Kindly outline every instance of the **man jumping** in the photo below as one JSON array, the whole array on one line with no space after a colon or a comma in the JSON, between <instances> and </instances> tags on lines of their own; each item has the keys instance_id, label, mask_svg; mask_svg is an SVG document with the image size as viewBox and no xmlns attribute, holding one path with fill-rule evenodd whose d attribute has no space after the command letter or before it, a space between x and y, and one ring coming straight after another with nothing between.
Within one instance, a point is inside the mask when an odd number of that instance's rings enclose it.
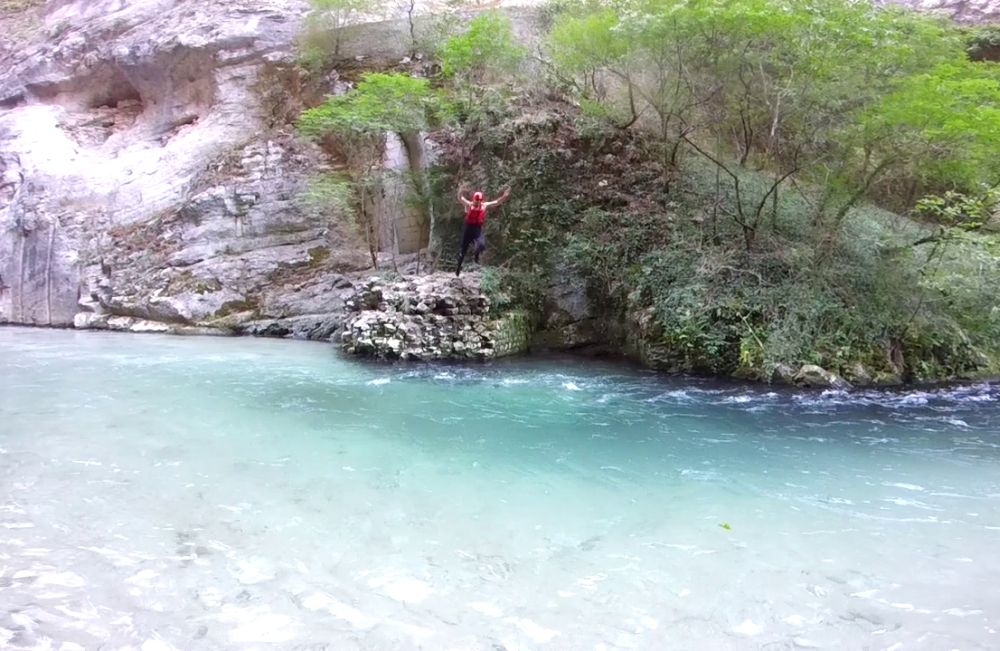
<instances>
[{"instance_id":1,"label":"man jumping","mask_svg":"<svg viewBox=\"0 0 1000 651\"><path fill-rule=\"evenodd\" d=\"M478 264L480 255L486 249L485 232L485 221L487 209L497 206L506 201L510 194L510 187L506 188L497 200L489 201L484 201L484 194L480 191L474 191L471 200L464 196L464 186L459 188L458 198L465 208L465 221L456 271L456 277L460 274L465 255L469 245L474 243L474 261Z\"/></svg>"}]
</instances>

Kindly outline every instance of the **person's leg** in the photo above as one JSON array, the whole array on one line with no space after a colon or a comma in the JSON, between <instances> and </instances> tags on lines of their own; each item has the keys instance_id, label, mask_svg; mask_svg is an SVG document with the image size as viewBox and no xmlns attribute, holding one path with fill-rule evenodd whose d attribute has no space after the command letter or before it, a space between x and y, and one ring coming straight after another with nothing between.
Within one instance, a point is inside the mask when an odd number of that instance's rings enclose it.
<instances>
[{"instance_id":1,"label":"person's leg","mask_svg":"<svg viewBox=\"0 0 1000 651\"><path fill-rule=\"evenodd\" d=\"M467 247L467 241L466 243L465 233L463 232L462 240L460 246L457 262L455 275L459 276L460 274Z\"/></svg>"},{"instance_id":2,"label":"person's leg","mask_svg":"<svg viewBox=\"0 0 1000 651\"><path fill-rule=\"evenodd\" d=\"M485 251L486 247L486 238L485 229L482 229L475 241L474 261L479 265L480 259L480 255Z\"/></svg>"},{"instance_id":3,"label":"person's leg","mask_svg":"<svg viewBox=\"0 0 1000 651\"><path fill-rule=\"evenodd\" d=\"M466 253L470 244L474 243L479 233L477 226L472 224L465 224L462 235L458 260L456 268L456 276L460 275L461 270Z\"/></svg>"}]
</instances>

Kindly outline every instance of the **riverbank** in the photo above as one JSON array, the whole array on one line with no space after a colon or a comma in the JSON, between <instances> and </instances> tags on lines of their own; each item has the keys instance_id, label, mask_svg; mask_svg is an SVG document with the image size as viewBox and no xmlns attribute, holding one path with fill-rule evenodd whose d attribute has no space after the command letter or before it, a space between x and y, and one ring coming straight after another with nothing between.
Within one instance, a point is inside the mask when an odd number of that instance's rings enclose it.
<instances>
[{"instance_id":1,"label":"riverbank","mask_svg":"<svg viewBox=\"0 0 1000 651\"><path fill-rule=\"evenodd\" d=\"M410 359L404 360L392 356L358 355L347 351L336 342L284 335L250 334L211 330L207 332L173 331L150 328L135 331L12 324L0 324L0 330L11 332L24 331L64 331L112 336L141 335L165 335L169 336L227 338L271 341L280 340L332 348L341 357L364 368L411 369L415 373L433 372L437 369L446 372L458 370L473 372L483 365L499 368L524 362L563 365L576 369L585 368L589 365L617 367L628 373L642 373L672 381L680 380L698 386L708 385L736 390L792 392L804 395L835 394L858 396L901 395L916 391L945 391L1000 383L1000 376L991 375L942 381L927 381L878 386L844 386L838 387L797 385L793 382L763 382L758 380L673 371L658 370L642 363L637 357L618 352L612 352L606 347L582 350L530 347L510 355L452 356L429 357L423 360Z\"/></svg>"}]
</instances>

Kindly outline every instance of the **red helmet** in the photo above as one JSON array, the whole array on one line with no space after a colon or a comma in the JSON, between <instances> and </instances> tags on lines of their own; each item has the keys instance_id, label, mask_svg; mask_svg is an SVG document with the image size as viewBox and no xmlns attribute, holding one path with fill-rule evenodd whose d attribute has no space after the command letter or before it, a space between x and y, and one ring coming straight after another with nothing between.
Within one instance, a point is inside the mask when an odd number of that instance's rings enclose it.
<instances>
[{"instance_id":1,"label":"red helmet","mask_svg":"<svg viewBox=\"0 0 1000 651\"><path fill-rule=\"evenodd\" d=\"M480 191L475 191L472 196L473 201L477 201L478 202L483 200L483 193Z\"/></svg>"}]
</instances>

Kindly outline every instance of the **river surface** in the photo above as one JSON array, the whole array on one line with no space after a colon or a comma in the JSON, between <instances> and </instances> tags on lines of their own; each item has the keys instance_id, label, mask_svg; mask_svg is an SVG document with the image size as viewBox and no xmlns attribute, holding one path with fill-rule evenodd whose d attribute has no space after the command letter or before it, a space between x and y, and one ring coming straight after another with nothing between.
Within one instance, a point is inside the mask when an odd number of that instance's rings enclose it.
<instances>
[{"instance_id":1,"label":"river surface","mask_svg":"<svg viewBox=\"0 0 1000 651\"><path fill-rule=\"evenodd\" d=\"M348 361L326 344L267 340L175 337L0 328L0 649L134 649L144 651L231 649L998 649L1000 641L1000 390L990 385L902 392L804 393L659 376L623 365L568 359L531 359L478 366L385 366Z\"/></svg>"}]
</instances>

